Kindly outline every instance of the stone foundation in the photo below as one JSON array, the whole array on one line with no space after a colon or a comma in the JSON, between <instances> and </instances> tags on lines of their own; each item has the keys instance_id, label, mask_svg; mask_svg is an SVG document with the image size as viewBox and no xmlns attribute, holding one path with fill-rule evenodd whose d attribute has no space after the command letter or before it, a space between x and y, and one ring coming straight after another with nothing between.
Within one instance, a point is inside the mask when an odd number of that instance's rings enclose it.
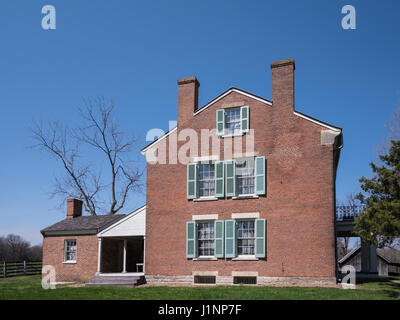
<instances>
[{"instance_id":1,"label":"stone foundation","mask_svg":"<svg viewBox=\"0 0 400 320\"><path fill-rule=\"evenodd\" d=\"M261 286L306 286L329 287L335 287L337 286L335 278L327 277L266 277L258 276L256 285ZM195 284L193 275L181 276L148 275L145 275L146 283L150 285L159 285L186 286L193 285L204 286L205 284ZM233 276L216 276L216 285L233 285ZM212 284L206 284L207 286L214 285Z\"/></svg>"}]
</instances>

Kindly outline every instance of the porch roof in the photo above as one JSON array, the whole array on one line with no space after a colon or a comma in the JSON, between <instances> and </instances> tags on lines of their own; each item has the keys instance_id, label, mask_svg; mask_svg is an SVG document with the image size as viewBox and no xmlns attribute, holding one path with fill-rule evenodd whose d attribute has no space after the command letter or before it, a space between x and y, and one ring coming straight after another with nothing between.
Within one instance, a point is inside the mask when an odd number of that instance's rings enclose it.
<instances>
[{"instance_id":1,"label":"porch roof","mask_svg":"<svg viewBox=\"0 0 400 320\"><path fill-rule=\"evenodd\" d=\"M112 224L98 233L98 237L126 237L141 236L145 236L146 212L146 204L131 213L120 219L116 221Z\"/></svg>"}]
</instances>

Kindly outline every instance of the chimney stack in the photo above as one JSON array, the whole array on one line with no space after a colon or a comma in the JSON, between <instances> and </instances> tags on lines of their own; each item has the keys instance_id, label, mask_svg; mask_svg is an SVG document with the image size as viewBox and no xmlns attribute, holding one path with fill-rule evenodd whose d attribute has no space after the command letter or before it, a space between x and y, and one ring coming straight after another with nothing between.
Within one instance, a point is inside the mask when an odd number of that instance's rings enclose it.
<instances>
[{"instance_id":1,"label":"chimney stack","mask_svg":"<svg viewBox=\"0 0 400 320\"><path fill-rule=\"evenodd\" d=\"M178 86L178 126L181 126L193 117L193 113L197 110L198 106L198 90L200 83L195 76L187 78L177 80Z\"/></svg>"},{"instance_id":2,"label":"chimney stack","mask_svg":"<svg viewBox=\"0 0 400 320\"><path fill-rule=\"evenodd\" d=\"M71 199L67 199L67 219L72 219L77 217L82 216L82 204L83 204L82 200L78 199L70 198Z\"/></svg>"},{"instance_id":3,"label":"chimney stack","mask_svg":"<svg viewBox=\"0 0 400 320\"><path fill-rule=\"evenodd\" d=\"M272 79L272 93L273 107L275 111L278 116L279 120L278 120L281 125L290 125L290 121L293 117L294 109L294 76L295 64L294 59L288 59L271 63Z\"/></svg>"}]
</instances>

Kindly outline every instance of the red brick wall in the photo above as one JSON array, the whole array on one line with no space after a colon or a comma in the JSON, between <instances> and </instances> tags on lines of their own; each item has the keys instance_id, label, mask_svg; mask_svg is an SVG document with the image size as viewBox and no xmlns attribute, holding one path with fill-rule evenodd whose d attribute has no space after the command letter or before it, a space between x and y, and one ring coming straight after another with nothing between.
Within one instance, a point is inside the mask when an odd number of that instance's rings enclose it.
<instances>
[{"instance_id":1,"label":"red brick wall","mask_svg":"<svg viewBox=\"0 0 400 320\"><path fill-rule=\"evenodd\" d=\"M205 202L194 202L186 199L186 164L147 164L146 255L146 275L192 275L192 270L201 271L219 271L219 275L230 276L232 271L258 271L259 276L292 276L335 277L334 222L334 190L333 149L332 145L322 146L320 140L320 131L326 129L314 123L296 116L291 112L283 116L278 103L270 106L236 92L232 92L207 109L178 126L178 130L167 138L167 151L169 141L184 128L192 128L199 131L204 128L215 129L216 110L226 103L242 102L250 107L250 128L255 130L255 152L266 157L266 196L258 199L237 200L227 199ZM219 220L231 219L231 213L260 212L260 218L267 219L266 259L257 261L233 261L229 259L218 259L218 261L195 261L186 258L186 221L191 221L194 214L219 214ZM222 151L225 140L221 138L219 141ZM281 124L282 119L286 119L289 123ZM242 140L245 146L245 137L237 137ZM220 159L225 159L221 150Z\"/></svg>"},{"instance_id":2,"label":"red brick wall","mask_svg":"<svg viewBox=\"0 0 400 320\"><path fill-rule=\"evenodd\" d=\"M96 235L81 235L79 236L56 236L44 237L43 242L43 265L51 265L55 267L56 273L56 282L71 281L86 281L95 275L97 271L98 239ZM68 239L76 239L77 243L77 262L73 264L71 263L63 263L64 259L64 241Z\"/></svg>"}]
</instances>

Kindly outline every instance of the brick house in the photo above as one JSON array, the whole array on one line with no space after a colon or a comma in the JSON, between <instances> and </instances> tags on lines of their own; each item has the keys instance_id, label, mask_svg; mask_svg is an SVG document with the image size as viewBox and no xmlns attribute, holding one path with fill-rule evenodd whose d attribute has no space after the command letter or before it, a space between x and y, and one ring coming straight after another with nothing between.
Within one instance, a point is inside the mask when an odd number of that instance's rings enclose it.
<instances>
[{"instance_id":1,"label":"brick house","mask_svg":"<svg viewBox=\"0 0 400 320\"><path fill-rule=\"evenodd\" d=\"M239 283L274 284L301 284L324 285L336 283L335 190L336 173L342 144L342 129L308 116L294 109L294 59L272 62L272 101L237 88L230 88L202 107L198 107L199 81L194 77L178 80L178 125L141 150L147 161L146 207L144 207L145 233L142 237L144 273L147 283L185 284L202 283L230 284ZM93 260L102 266L107 259L105 251L93 242ZM55 261L51 243L55 240L45 236L44 263ZM61 242L67 239L63 235L57 243L61 253ZM94 238L105 239L100 229ZM117 239L123 239L117 233L111 235ZM95 275L92 261L90 274ZM123 251L129 253L125 243ZM133 226L122 229L132 230Z\"/></svg>"},{"instance_id":2,"label":"brick house","mask_svg":"<svg viewBox=\"0 0 400 320\"><path fill-rule=\"evenodd\" d=\"M67 199L67 215L65 219L40 231L43 236L43 266L49 265L55 268L57 282L82 281L87 281L99 274L111 275L120 274L130 274L128 278L124 279L126 284L135 283L143 276L145 221L146 211L144 206L127 215L122 214L110 215L82 216L82 201L78 199Z\"/></svg>"}]
</instances>

